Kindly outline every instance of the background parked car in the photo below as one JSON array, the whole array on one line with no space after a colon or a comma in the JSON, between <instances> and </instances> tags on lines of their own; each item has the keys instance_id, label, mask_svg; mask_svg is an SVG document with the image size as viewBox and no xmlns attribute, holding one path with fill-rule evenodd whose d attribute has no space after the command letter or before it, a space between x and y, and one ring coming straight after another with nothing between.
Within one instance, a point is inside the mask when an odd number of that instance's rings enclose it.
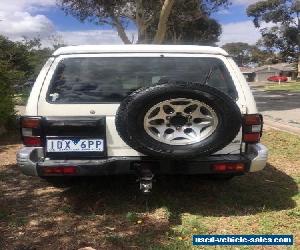
<instances>
[{"instance_id":1,"label":"background parked car","mask_svg":"<svg viewBox=\"0 0 300 250\"><path fill-rule=\"evenodd\" d=\"M277 75L278 76L272 76L267 79L269 81L276 82L280 82L278 81L282 82L285 82L289 79L285 76L281 76Z\"/></svg>"}]
</instances>

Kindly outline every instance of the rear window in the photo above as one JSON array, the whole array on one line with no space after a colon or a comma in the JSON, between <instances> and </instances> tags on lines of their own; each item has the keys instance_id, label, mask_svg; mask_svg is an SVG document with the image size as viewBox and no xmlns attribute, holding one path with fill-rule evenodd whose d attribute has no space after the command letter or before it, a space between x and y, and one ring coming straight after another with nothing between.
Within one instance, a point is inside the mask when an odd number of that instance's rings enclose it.
<instances>
[{"instance_id":1,"label":"rear window","mask_svg":"<svg viewBox=\"0 0 300 250\"><path fill-rule=\"evenodd\" d=\"M234 84L225 66L222 61L216 58L176 57L149 57L145 58L137 57L132 58L127 57L117 58L93 57L91 58L68 58L61 61L58 65L53 76L47 95L47 101L53 103L108 103L112 102L116 103L120 102L128 95L139 88L153 85L171 80L194 82L201 84L206 84L216 88L226 93L230 96L235 99L237 96Z\"/></svg>"}]
</instances>

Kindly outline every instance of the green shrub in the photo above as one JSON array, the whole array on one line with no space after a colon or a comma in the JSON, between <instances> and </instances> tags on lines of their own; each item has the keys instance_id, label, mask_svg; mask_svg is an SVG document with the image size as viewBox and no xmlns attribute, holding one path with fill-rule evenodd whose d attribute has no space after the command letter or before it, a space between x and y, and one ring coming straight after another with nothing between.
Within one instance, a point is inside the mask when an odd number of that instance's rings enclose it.
<instances>
[{"instance_id":1,"label":"green shrub","mask_svg":"<svg viewBox=\"0 0 300 250\"><path fill-rule=\"evenodd\" d=\"M6 127L8 122L12 120L13 116L15 115L13 98L12 83L14 79L18 77L19 73L10 70L6 67L5 63L1 62L0 63L0 127Z\"/></svg>"},{"instance_id":2,"label":"green shrub","mask_svg":"<svg viewBox=\"0 0 300 250\"><path fill-rule=\"evenodd\" d=\"M24 40L20 42L14 42L5 37L0 34L0 134L5 126L11 128L15 121L14 117L15 115L14 106L15 102L14 95L15 86L22 87L26 80L30 79L34 79L47 58L51 53L51 49L42 49L40 41L38 38L30 40L24 38ZM28 97L26 93L18 93L22 99L20 104L24 105Z\"/></svg>"}]
</instances>

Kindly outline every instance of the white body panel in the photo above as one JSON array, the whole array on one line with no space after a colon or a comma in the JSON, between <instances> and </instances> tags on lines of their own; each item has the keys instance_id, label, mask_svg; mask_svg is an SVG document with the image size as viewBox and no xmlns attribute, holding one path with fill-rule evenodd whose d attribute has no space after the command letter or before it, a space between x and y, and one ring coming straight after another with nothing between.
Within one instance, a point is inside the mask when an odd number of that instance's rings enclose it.
<instances>
[{"instance_id":1,"label":"white body panel","mask_svg":"<svg viewBox=\"0 0 300 250\"><path fill-rule=\"evenodd\" d=\"M218 58L224 62L234 82L239 97L237 103L242 113L257 113L256 106L251 91L239 69L231 58L227 58L227 53L222 49L213 47L193 46L167 46L137 45L125 46L89 46L69 47L60 49L53 54L57 57L50 58L42 70L32 90L26 110L26 115L37 116L97 116L101 115L106 116L106 122L107 144L108 156L135 156L142 155L129 147L119 136L116 130L114 121L116 112L120 104L51 104L46 101L46 94L53 74L59 62L64 58L77 57L158 57L162 55L166 57L211 57ZM215 154L222 154L239 153L241 145L241 131L232 143Z\"/></svg>"},{"instance_id":2,"label":"white body panel","mask_svg":"<svg viewBox=\"0 0 300 250\"><path fill-rule=\"evenodd\" d=\"M89 53L93 54L106 53L119 53L117 54L126 53L168 53L203 54L210 54L228 56L227 52L221 48L217 47L190 45L147 45L138 44L134 45L92 45L70 46L60 48L52 54L55 56L70 54L84 54Z\"/></svg>"}]
</instances>

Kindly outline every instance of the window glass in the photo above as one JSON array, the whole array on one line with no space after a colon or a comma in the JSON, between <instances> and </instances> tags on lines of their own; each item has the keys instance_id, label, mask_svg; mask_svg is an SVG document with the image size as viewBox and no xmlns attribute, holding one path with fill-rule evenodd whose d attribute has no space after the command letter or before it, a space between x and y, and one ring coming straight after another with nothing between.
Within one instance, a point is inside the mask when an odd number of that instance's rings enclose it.
<instances>
[{"instance_id":1,"label":"window glass","mask_svg":"<svg viewBox=\"0 0 300 250\"><path fill-rule=\"evenodd\" d=\"M225 66L221 60L214 58L180 57L150 57L144 58L138 57L130 58L132 57L113 58L93 57L91 58L69 58L65 59L59 63L52 79L47 95L47 101L55 103L92 103L115 102L120 102L128 95L139 88L165 82L169 80L176 81L181 81L196 82L200 84L206 84L216 88L226 93L236 99L236 91L232 80Z\"/></svg>"}]
</instances>

